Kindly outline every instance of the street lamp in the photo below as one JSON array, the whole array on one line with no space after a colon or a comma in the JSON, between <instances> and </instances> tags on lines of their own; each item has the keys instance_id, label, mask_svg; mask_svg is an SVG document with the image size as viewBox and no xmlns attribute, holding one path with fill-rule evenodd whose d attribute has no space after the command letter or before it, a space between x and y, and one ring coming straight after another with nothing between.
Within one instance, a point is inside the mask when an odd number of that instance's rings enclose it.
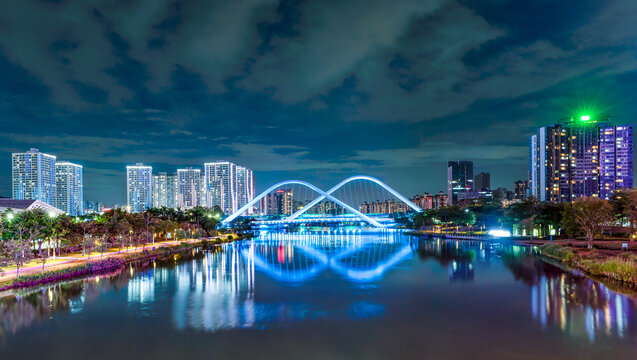
<instances>
[{"instance_id":1,"label":"street lamp","mask_svg":"<svg viewBox=\"0 0 637 360\"><path fill-rule=\"evenodd\" d=\"M14 219L14 214L10 212L7 215L7 219L10 221Z\"/></svg>"},{"instance_id":2,"label":"street lamp","mask_svg":"<svg viewBox=\"0 0 637 360\"><path fill-rule=\"evenodd\" d=\"M49 219L50 218L55 218L56 216L56 214L52 211L48 212Z\"/></svg>"}]
</instances>

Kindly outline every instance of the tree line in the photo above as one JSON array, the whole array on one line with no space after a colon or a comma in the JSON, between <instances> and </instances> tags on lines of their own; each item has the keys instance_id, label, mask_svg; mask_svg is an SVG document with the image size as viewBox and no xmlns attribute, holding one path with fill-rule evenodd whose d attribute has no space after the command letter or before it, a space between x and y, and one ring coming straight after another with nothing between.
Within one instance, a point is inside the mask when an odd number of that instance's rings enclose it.
<instances>
[{"instance_id":1,"label":"tree line","mask_svg":"<svg viewBox=\"0 0 637 360\"><path fill-rule=\"evenodd\" d=\"M99 214L92 214L79 217L64 215L55 216L38 209L19 212L6 211L0 214L0 265L14 264L19 271L26 261L36 258L41 259L43 268L48 258L61 255L65 253L80 252L84 255L93 252L104 252L111 247L120 249L132 246L137 247L150 243L169 239L176 240L216 235L216 229L224 213L217 205L215 208L196 207L185 211L166 207L148 209L144 212L130 213L120 209L115 209Z\"/></svg>"},{"instance_id":2,"label":"tree line","mask_svg":"<svg viewBox=\"0 0 637 360\"><path fill-rule=\"evenodd\" d=\"M595 197L580 197L569 203L542 202L532 197L504 207L501 202L492 200L467 201L451 206L435 209L430 209L414 215L411 226L420 229L430 228L437 225L444 227L477 226L487 229L498 228L517 229L532 238L535 232L539 237L548 237L552 228L558 234L571 237L584 236L590 248L594 238L604 231L620 233L632 241L636 233L635 224L637 220L637 189L617 190L609 200L605 200Z\"/></svg>"}]
</instances>

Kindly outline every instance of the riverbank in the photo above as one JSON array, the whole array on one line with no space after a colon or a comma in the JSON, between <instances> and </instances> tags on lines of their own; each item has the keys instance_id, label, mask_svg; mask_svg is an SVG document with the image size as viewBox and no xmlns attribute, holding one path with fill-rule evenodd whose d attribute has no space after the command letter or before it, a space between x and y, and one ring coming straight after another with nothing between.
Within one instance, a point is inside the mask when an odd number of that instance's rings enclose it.
<instances>
[{"instance_id":1,"label":"riverbank","mask_svg":"<svg viewBox=\"0 0 637 360\"><path fill-rule=\"evenodd\" d=\"M616 252L600 251L596 249L583 249L557 244L548 243L540 246L539 250L542 255L561 262L570 267L578 270L587 275L615 281L626 285L634 289L637 288L637 254L633 252Z\"/></svg>"},{"instance_id":2,"label":"riverbank","mask_svg":"<svg viewBox=\"0 0 637 360\"><path fill-rule=\"evenodd\" d=\"M84 257L78 257L78 255L72 255L60 258L44 267L47 271L42 271L41 264L20 270L20 276L15 277L15 272L4 272L0 278L0 291L16 288L29 287L42 284L114 271L132 262L160 256L166 256L188 251L201 246L216 245L245 239L246 236L221 235L213 238L203 239L193 239L152 244L140 248L120 250L114 248L102 254L90 254Z\"/></svg>"}]
</instances>

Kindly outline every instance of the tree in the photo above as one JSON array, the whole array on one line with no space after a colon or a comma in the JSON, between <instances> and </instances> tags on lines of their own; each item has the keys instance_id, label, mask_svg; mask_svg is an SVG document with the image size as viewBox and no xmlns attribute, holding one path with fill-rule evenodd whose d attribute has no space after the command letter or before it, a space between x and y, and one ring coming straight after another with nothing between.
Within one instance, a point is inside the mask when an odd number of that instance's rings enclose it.
<instances>
[{"instance_id":1,"label":"tree","mask_svg":"<svg viewBox=\"0 0 637 360\"><path fill-rule=\"evenodd\" d=\"M558 228L561 223L564 204L562 203L544 202L539 204L536 208L537 216L534 220L534 223L540 226L542 236L545 236L549 235L549 227Z\"/></svg>"},{"instance_id":2,"label":"tree","mask_svg":"<svg viewBox=\"0 0 637 360\"><path fill-rule=\"evenodd\" d=\"M624 219L628 219L630 228L629 235L630 240L632 243L635 232L635 224L637 221L637 189L625 189L615 192L612 197L611 201L613 212L619 219L623 226Z\"/></svg>"},{"instance_id":3,"label":"tree","mask_svg":"<svg viewBox=\"0 0 637 360\"><path fill-rule=\"evenodd\" d=\"M571 203L564 206L563 217L563 223L565 227L576 228L585 233L588 248L592 248L594 236L601 228L605 224L613 219L612 207L608 201L594 197L580 197Z\"/></svg>"},{"instance_id":4,"label":"tree","mask_svg":"<svg viewBox=\"0 0 637 360\"><path fill-rule=\"evenodd\" d=\"M517 225L519 229L525 229L530 236L532 236L535 220L538 214L538 210L540 203L534 198L529 198L520 202L512 204L506 209L504 213L506 222L510 224L510 226Z\"/></svg>"}]
</instances>

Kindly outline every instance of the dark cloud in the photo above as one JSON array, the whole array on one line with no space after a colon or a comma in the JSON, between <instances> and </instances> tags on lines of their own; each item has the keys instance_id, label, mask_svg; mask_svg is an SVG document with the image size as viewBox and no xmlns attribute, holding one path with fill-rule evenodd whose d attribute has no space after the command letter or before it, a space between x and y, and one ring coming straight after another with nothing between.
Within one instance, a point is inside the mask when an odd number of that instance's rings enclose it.
<instances>
[{"instance_id":1,"label":"dark cloud","mask_svg":"<svg viewBox=\"0 0 637 360\"><path fill-rule=\"evenodd\" d=\"M445 0L357 1L262 0L190 1L164 0L114 1L98 0L68 1L11 0L0 2L0 113L3 159L0 194L8 195L10 185L9 152L35 147L86 165L86 198L112 202L124 202L123 170L126 163L143 161L167 172L179 166L200 166L205 161L224 158L256 169L259 188L282 178L301 177L326 187L348 175L359 172L377 174L405 193L443 189L446 159L473 158L480 170L492 171L496 186L510 186L514 180L526 177L526 138L535 127L553 122L583 103L592 104L627 123L637 116L631 96L636 91L637 61L635 52L637 5L626 1L459 1Z\"/></svg>"}]
</instances>

